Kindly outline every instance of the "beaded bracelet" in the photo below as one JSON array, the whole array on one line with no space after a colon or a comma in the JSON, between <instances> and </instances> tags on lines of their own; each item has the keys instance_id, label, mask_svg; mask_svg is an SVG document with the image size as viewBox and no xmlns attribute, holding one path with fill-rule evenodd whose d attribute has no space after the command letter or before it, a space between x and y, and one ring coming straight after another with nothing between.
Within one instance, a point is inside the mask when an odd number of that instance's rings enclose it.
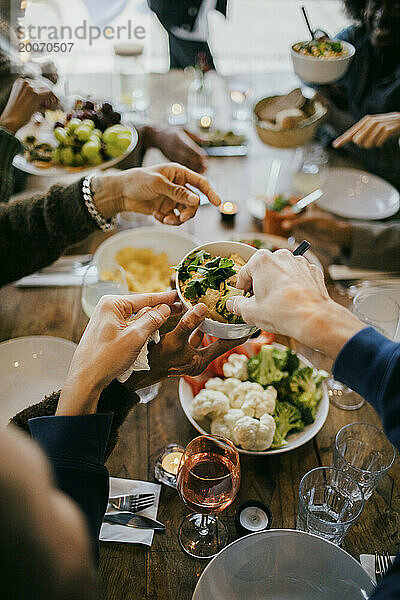
<instances>
[{"instance_id":1,"label":"beaded bracelet","mask_svg":"<svg viewBox=\"0 0 400 600\"><path fill-rule=\"evenodd\" d=\"M89 175L84 178L82 186L82 192L85 205L90 215L96 222L99 228L103 231L108 231L113 230L115 226L114 219L105 219L98 210L93 201L93 196L91 188L91 181L93 176Z\"/></svg>"}]
</instances>

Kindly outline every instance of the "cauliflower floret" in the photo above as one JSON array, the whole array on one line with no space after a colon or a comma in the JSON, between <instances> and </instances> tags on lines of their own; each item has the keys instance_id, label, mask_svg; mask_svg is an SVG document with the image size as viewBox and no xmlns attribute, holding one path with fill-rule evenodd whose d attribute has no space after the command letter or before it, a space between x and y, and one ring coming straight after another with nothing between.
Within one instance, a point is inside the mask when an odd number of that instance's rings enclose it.
<instances>
[{"instance_id":1,"label":"cauliflower floret","mask_svg":"<svg viewBox=\"0 0 400 600\"><path fill-rule=\"evenodd\" d=\"M229 439L233 441L233 430L236 423L239 419L245 416L242 410L238 409L231 409L225 414L217 417L212 421L211 426L211 433L215 435L220 435Z\"/></svg>"},{"instance_id":2,"label":"cauliflower floret","mask_svg":"<svg viewBox=\"0 0 400 600\"><path fill-rule=\"evenodd\" d=\"M203 389L197 394L193 400L192 409L192 414L194 418L200 420L208 416L212 419L216 416L226 413L229 409L229 400L226 395L219 391L207 389Z\"/></svg>"},{"instance_id":3,"label":"cauliflower floret","mask_svg":"<svg viewBox=\"0 0 400 600\"><path fill-rule=\"evenodd\" d=\"M248 359L246 355L239 354L235 354L235 353L230 355L227 362L223 366L223 370L224 376L228 378L231 377L236 378L242 381L247 380L248 376L247 365Z\"/></svg>"},{"instance_id":4,"label":"cauliflower floret","mask_svg":"<svg viewBox=\"0 0 400 600\"><path fill-rule=\"evenodd\" d=\"M271 446L275 432L275 421L271 415L266 414L262 416L263 422L248 416L244 416L237 421L233 430L233 440L235 444L242 447L243 449L253 451L262 451L267 449Z\"/></svg>"},{"instance_id":5,"label":"cauliflower floret","mask_svg":"<svg viewBox=\"0 0 400 600\"><path fill-rule=\"evenodd\" d=\"M228 378L224 380L223 379L224 387L224 393L229 397L227 398L232 398L235 394L237 389L242 383L239 379L232 377L233 378Z\"/></svg>"},{"instance_id":6,"label":"cauliflower floret","mask_svg":"<svg viewBox=\"0 0 400 600\"><path fill-rule=\"evenodd\" d=\"M222 379L218 377L214 378L212 378L208 380L205 384L205 388L207 389L219 391L228 395L225 391L225 380Z\"/></svg>"},{"instance_id":7,"label":"cauliflower floret","mask_svg":"<svg viewBox=\"0 0 400 600\"><path fill-rule=\"evenodd\" d=\"M246 415L260 419L265 413L273 414L275 410L277 396L277 392L275 388L270 386L266 389L261 391L257 390L251 390L247 391L241 409Z\"/></svg>"},{"instance_id":8,"label":"cauliflower floret","mask_svg":"<svg viewBox=\"0 0 400 600\"><path fill-rule=\"evenodd\" d=\"M230 403L232 408L241 408L245 399L247 394L250 392L260 393L264 391L264 388L260 384L247 381L245 381L236 386L232 396L230 396Z\"/></svg>"}]
</instances>

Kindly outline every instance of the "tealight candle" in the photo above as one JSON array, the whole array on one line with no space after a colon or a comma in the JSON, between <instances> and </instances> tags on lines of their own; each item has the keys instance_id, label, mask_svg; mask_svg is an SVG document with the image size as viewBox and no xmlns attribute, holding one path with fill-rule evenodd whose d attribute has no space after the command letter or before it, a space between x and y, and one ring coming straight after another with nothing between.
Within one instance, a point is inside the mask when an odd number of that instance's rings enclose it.
<instances>
[{"instance_id":1,"label":"tealight candle","mask_svg":"<svg viewBox=\"0 0 400 600\"><path fill-rule=\"evenodd\" d=\"M157 481L171 487L176 488L176 477L182 455L184 451L184 448L178 444L173 443L167 446L161 455L157 460L155 466L155 477Z\"/></svg>"},{"instance_id":2,"label":"tealight candle","mask_svg":"<svg viewBox=\"0 0 400 600\"><path fill-rule=\"evenodd\" d=\"M222 221L226 222L227 223L233 223L237 214L239 209L238 208L237 204L234 203L229 201L227 201L222 203L219 209L221 214Z\"/></svg>"},{"instance_id":3,"label":"tealight candle","mask_svg":"<svg viewBox=\"0 0 400 600\"><path fill-rule=\"evenodd\" d=\"M212 120L211 116L207 115L205 115L201 117L199 124L201 129L207 130L210 129L210 128L212 124Z\"/></svg>"},{"instance_id":4,"label":"tealight candle","mask_svg":"<svg viewBox=\"0 0 400 600\"><path fill-rule=\"evenodd\" d=\"M168 113L168 120L169 124L174 125L183 125L187 122L187 118L184 106L180 103L173 103L170 107Z\"/></svg>"},{"instance_id":5,"label":"tealight candle","mask_svg":"<svg viewBox=\"0 0 400 600\"><path fill-rule=\"evenodd\" d=\"M237 530L242 535L247 535L247 534L265 530L271 528L272 518L272 514L269 508L264 504L256 500L249 500L240 506L237 510L235 518Z\"/></svg>"}]
</instances>

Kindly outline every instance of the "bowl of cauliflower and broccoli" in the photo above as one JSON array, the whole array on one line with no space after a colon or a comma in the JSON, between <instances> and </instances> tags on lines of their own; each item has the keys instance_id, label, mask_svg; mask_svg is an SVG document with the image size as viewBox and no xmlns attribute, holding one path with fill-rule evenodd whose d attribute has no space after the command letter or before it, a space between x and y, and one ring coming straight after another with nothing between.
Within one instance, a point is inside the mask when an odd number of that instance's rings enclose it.
<instances>
[{"instance_id":1,"label":"bowl of cauliflower and broccoli","mask_svg":"<svg viewBox=\"0 0 400 600\"><path fill-rule=\"evenodd\" d=\"M203 388L195 395L187 381L181 379L179 387L180 402L187 417L194 427L201 433L210 433L228 438L235 444L241 453L255 455L267 455L285 452L301 446L314 437L326 420L329 408L328 394L324 381L328 375L325 371L318 370L304 357L279 344L262 346L257 355L249 357L243 354L231 354L223 367L224 377L212 377L207 380Z\"/></svg>"},{"instance_id":2,"label":"bowl of cauliflower and broccoli","mask_svg":"<svg viewBox=\"0 0 400 600\"><path fill-rule=\"evenodd\" d=\"M208 309L208 315L199 328L203 332L221 339L238 339L247 337L255 333L257 327L245 323L237 316L227 311L226 303L229 298L236 295L245 295L244 291L236 288L237 275L241 267L245 265L256 251L254 247L236 241L218 241L201 245L188 253L176 268L176 287L180 300L186 310L199 303L205 303Z\"/></svg>"}]
</instances>

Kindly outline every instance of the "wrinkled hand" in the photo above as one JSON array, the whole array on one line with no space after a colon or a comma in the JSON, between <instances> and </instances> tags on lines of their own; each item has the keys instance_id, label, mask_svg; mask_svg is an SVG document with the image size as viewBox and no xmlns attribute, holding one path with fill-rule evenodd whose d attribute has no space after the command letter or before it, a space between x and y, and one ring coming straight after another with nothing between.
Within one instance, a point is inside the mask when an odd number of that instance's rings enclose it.
<instances>
[{"instance_id":1,"label":"wrinkled hand","mask_svg":"<svg viewBox=\"0 0 400 600\"><path fill-rule=\"evenodd\" d=\"M259 250L240 271L238 276L237 287L246 290L253 290L253 296L249 297L235 296L227 301L227 309L235 314L240 315L245 322L266 330L290 336L311 347L319 350L334 358L347 340L365 326L350 312L330 299L324 281L323 273L317 266L310 263L303 257L297 257L287 250L279 250L273 253L267 250Z\"/></svg>"},{"instance_id":2,"label":"wrinkled hand","mask_svg":"<svg viewBox=\"0 0 400 600\"><path fill-rule=\"evenodd\" d=\"M98 399L102 390L110 384L112 380L124 373L135 361L142 347L150 335L164 324L175 308L176 292L164 292L166 293L125 296L105 296L100 300L75 352L70 368L68 376L61 393L56 415L85 414L96 411ZM130 322L129 317L146 307L150 307L138 318Z\"/></svg>"},{"instance_id":3,"label":"wrinkled hand","mask_svg":"<svg viewBox=\"0 0 400 600\"><path fill-rule=\"evenodd\" d=\"M352 127L335 140L332 144L334 148L340 148L346 145L347 143L352 142L362 148L369 149L382 146L390 139L400 135L400 112L393 112L384 114L370 115L365 116Z\"/></svg>"},{"instance_id":4,"label":"wrinkled hand","mask_svg":"<svg viewBox=\"0 0 400 600\"><path fill-rule=\"evenodd\" d=\"M14 134L24 125L29 121L34 112L41 110L57 108L58 100L50 88L43 83L28 79L17 79L14 83L8 101L0 118L0 126L4 127Z\"/></svg>"},{"instance_id":5,"label":"wrinkled hand","mask_svg":"<svg viewBox=\"0 0 400 600\"><path fill-rule=\"evenodd\" d=\"M217 206L222 202L208 181L202 176L178 164L171 163L148 168L133 169L122 173L118 176L122 198L122 210L152 215L162 223L170 225L180 225L196 215L199 205L199 196L184 186L190 184L202 191L213 205Z\"/></svg>"},{"instance_id":6,"label":"wrinkled hand","mask_svg":"<svg viewBox=\"0 0 400 600\"><path fill-rule=\"evenodd\" d=\"M148 128L149 132L147 145L158 148L165 156L169 160L181 164L198 173L204 173L207 167L207 156L205 152L186 132L176 128L171 127L160 129Z\"/></svg>"},{"instance_id":7,"label":"wrinkled hand","mask_svg":"<svg viewBox=\"0 0 400 600\"><path fill-rule=\"evenodd\" d=\"M328 213L321 211L309 213L294 219L283 221L282 228L289 233L300 228L304 236L309 237L320 243L335 243L346 249L350 248L351 244L352 226L351 224L337 219Z\"/></svg>"}]
</instances>

